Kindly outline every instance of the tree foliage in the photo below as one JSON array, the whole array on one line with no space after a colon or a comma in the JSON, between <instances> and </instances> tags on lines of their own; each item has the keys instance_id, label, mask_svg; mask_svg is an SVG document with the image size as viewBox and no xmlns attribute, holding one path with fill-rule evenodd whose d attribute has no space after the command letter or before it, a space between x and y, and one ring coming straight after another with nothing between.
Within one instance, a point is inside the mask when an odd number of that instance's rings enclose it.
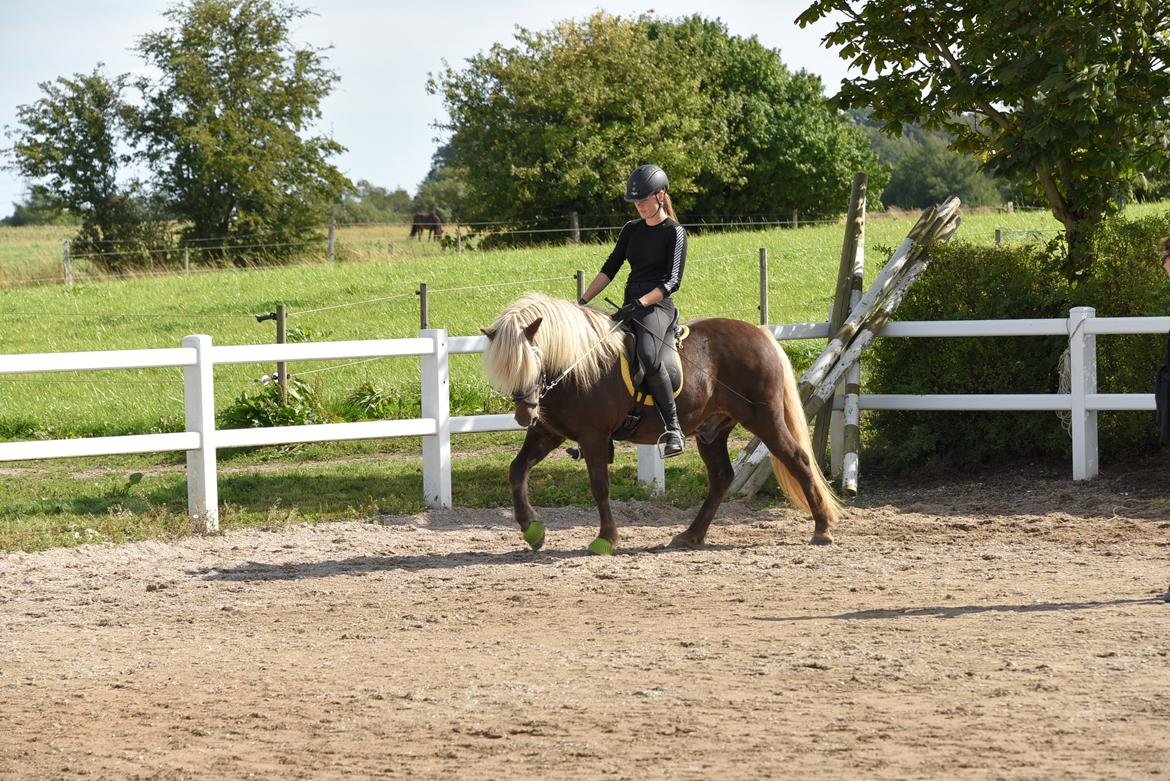
<instances>
[{"instance_id":1,"label":"tree foliage","mask_svg":"<svg viewBox=\"0 0 1170 781\"><path fill-rule=\"evenodd\" d=\"M348 223L398 222L408 220L413 208L411 196L404 190L400 188L391 191L363 179L358 181L353 188L344 192L336 214L337 222Z\"/></svg>"},{"instance_id":2,"label":"tree foliage","mask_svg":"<svg viewBox=\"0 0 1170 781\"><path fill-rule=\"evenodd\" d=\"M315 230L327 205L337 202L349 182L327 159L345 150L330 138L309 134L320 113L320 105L338 78L326 65L321 48L297 47L290 40L291 26L309 12L272 0L188 0L164 12L172 26L140 38L137 51L160 75L138 81L145 100L136 132L145 157L157 175L156 187L175 214L189 224L187 235L194 240L261 234L270 238L278 255L281 245L305 239Z\"/></svg>"},{"instance_id":3,"label":"tree foliage","mask_svg":"<svg viewBox=\"0 0 1170 781\"><path fill-rule=\"evenodd\" d=\"M1092 261L1080 239L1093 224L1114 211L1119 200L1141 173L1164 169L1170 144L1167 97L1170 91L1170 6L1145 0L961 0L943 3L936 0L816 0L797 19L804 26L837 12L845 17L824 39L864 74L845 81L837 98L843 106L870 108L892 133L913 122L949 133L957 149L978 154L990 171L1035 182L1070 238L1069 277L1081 275Z\"/></svg>"},{"instance_id":4,"label":"tree foliage","mask_svg":"<svg viewBox=\"0 0 1170 781\"><path fill-rule=\"evenodd\" d=\"M843 211L853 172L860 169L882 176L862 137L824 103L819 81L805 74L790 75L775 52L753 40L730 36L723 24L693 17L675 22L646 16L630 19L599 13L581 21L568 20L545 32L518 31L514 46L497 45L469 60L461 72L449 67L429 81L429 90L441 95L448 111L452 168L466 175L468 218L487 217L529 223L575 211L609 223L630 213L620 199L627 173L642 162L655 162L667 170L678 210L763 213L799 208L816 215Z\"/></svg>"},{"instance_id":5,"label":"tree foliage","mask_svg":"<svg viewBox=\"0 0 1170 781\"><path fill-rule=\"evenodd\" d=\"M114 243L131 235L138 217L133 199L134 186L118 181L131 156L121 143L133 118L122 97L126 76L107 77L99 64L91 74L78 74L39 84L43 96L33 103L17 107L18 126L5 128L13 146L5 150L11 168L32 182L29 203L37 205L42 213L53 214L67 211L80 217L82 223L75 249L86 253L113 249Z\"/></svg>"}]
</instances>

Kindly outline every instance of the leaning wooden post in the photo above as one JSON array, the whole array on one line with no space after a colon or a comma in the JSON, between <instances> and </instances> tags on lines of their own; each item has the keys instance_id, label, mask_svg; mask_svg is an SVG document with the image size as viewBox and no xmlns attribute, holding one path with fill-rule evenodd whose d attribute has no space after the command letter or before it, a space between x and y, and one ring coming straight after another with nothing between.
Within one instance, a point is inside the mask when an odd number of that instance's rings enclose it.
<instances>
[{"instance_id":1,"label":"leaning wooden post","mask_svg":"<svg viewBox=\"0 0 1170 781\"><path fill-rule=\"evenodd\" d=\"M276 311L276 340L278 344L285 344L287 340L287 328L286 323L287 313L286 304L278 303ZM280 402L282 406L287 404L288 400L287 375L287 363L280 360L277 364L277 378Z\"/></svg>"},{"instance_id":2,"label":"leaning wooden post","mask_svg":"<svg viewBox=\"0 0 1170 781\"><path fill-rule=\"evenodd\" d=\"M71 261L70 244L68 239L62 241L63 270L64 278L64 282L67 287L72 287L73 283L72 265Z\"/></svg>"},{"instance_id":3,"label":"leaning wooden post","mask_svg":"<svg viewBox=\"0 0 1170 781\"><path fill-rule=\"evenodd\" d=\"M759 294L760 302L759 307L760 325L767 325L769 321L768 277L768 254L766 248L762 247L759 250Z\"/></svg>"},{"instance_id":4,"label":"leaning wooden post","mask_svg":"<svg viewBox=\"0 0 1170 781\"><path fill-rule=\"evenodd\" d=\"M578 214L575 210L569 213L570 225L570 239L572 243L579 244L580 242L580 232Z\"/></svg>"},{"instance_id":5,"label":"leaning wooden post","mask_svg":"<svg viewBox=\"0 0 1170 781\"><path fill-rule=\"evenodd\" d=\"M328 226L327 251L327 260L332 263L335 259L335 236L336 224L335 219L331 219Z\"/></svg>"},{"instance_id":6,"label":"leaning wooden post","mask_svg":"<svg viewBox=\"0 0 1170 781\"><path fill-rule=\"evenodd\" d=\"M864 173L857 173L853 180L833 304L829 320L829 334L836 334L845 321L851 308L851 297L855 268L859 262L858 249L862 245L868 176ZM823 463L828 436L832 409L830 404L816 416L813 428L813 454L818 464Z\"/></svg>"},{"instance_id":7,"label":"leaning wooden post","mask_svg":"<svg viewBox=\"0 0 1170 781\"><path fill-rule=\"evenodd\" d=\"M420 283L419 289L416 294L420 297L420 327L423 331L429 329L429 302L427 288L427 283Z\"/></svg>"}]
</instances>

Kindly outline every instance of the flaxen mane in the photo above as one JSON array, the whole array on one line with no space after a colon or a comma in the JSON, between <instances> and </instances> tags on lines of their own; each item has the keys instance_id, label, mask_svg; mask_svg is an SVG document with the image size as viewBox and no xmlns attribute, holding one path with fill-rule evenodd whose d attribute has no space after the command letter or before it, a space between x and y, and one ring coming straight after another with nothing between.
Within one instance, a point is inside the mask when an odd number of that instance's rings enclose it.
<instances>
[{"instance_id":1,"label":"flaxen mane","mask_svg":"<svg viewBox=\"0 0 1170 781\"><path fill-rule=\"evenodd\" d=\"M567 301L532 292L519 297L498 317L491 329L493 333L483 359L487 379L499 393L509 394L527 391L539 381L540 361L546 378L554 378L583 356L568 376L585 388L591 387L616 363L622 349L622 332L605 313ZM528 346L524 329L538 318L543 319L534 337L541 359Z\"/></svg>"}]
</instances>

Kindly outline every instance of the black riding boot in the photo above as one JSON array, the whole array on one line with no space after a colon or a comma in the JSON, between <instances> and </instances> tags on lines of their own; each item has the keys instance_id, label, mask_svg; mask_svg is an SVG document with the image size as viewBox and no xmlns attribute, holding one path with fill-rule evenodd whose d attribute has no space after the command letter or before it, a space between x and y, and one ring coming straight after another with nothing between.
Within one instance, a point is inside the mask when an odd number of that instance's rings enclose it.
<instances>
[{"instance_id":1,"label":"black riding boot","mask_svg":"<svg viewBox=\"0 0 1170 781\"><path fill-rule=\"evenodd\" d=\"M663 456L667 458L682 454L684 447L684 440L677 414L676 406L668 373L665 367L660 364L658 372L648 374L646 381L654 400L655 405L664 424L665 430L663 437L664 450Z\"/></svg>"}]
</instances>

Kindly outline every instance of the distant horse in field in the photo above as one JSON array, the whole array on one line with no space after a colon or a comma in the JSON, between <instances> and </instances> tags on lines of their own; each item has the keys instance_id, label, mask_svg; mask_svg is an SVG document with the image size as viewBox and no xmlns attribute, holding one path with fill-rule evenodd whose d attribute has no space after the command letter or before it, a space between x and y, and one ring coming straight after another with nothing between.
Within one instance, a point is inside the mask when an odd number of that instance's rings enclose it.
<instances>
[{"instance_id":1,"label":"distant horse in field","mask_svg":"<svg viewBox=\"0 0 1170 781\"><path fill-rule=\"evenodd\" d=\"M604 312L530 292L509 305L490 328L482 329L489 341L484 357L485 372L494 389L512 397L516 422L527 429L526 439L510 467L509 480L515 518L527 543L535 550L543 545L545 532L528 499L529 470L567 439L577 440L587 465L591 488L600 516L600 532L588 550L601 554L611 553L618 533L609 503L610 438L631 409L631 396L622 373L621 356L625 346L624 333ZM686 377L676 402L685 435L694 434L710 480L707 494L694 522L670 543L675 547L702 546L708 528L734 478L726 441L737 422L761 439L771 453L773 470L786 497L814 517L813 545L832 543L830 531L841 508L812 455L809 432L790 361L769 331L742 321L714 317L689 323L689 336L678 351ZM658 414L644 414L627 440L641 444L656 443L664 429Z\"/></svg>"},{"instance_id":2,"label":"distant horse in field","mask_svg":"<svg viewBox=\"0 0 1170 781\"><path fill-rule=\"evenodd\" d=\"M413 215L412 225L410 233L411 238L418 238L421 242L423 231L429 231L431 240L441 238L443 231L442 222L439 216L436 212L418 212Z\"/></svg>"}]
</instances>

